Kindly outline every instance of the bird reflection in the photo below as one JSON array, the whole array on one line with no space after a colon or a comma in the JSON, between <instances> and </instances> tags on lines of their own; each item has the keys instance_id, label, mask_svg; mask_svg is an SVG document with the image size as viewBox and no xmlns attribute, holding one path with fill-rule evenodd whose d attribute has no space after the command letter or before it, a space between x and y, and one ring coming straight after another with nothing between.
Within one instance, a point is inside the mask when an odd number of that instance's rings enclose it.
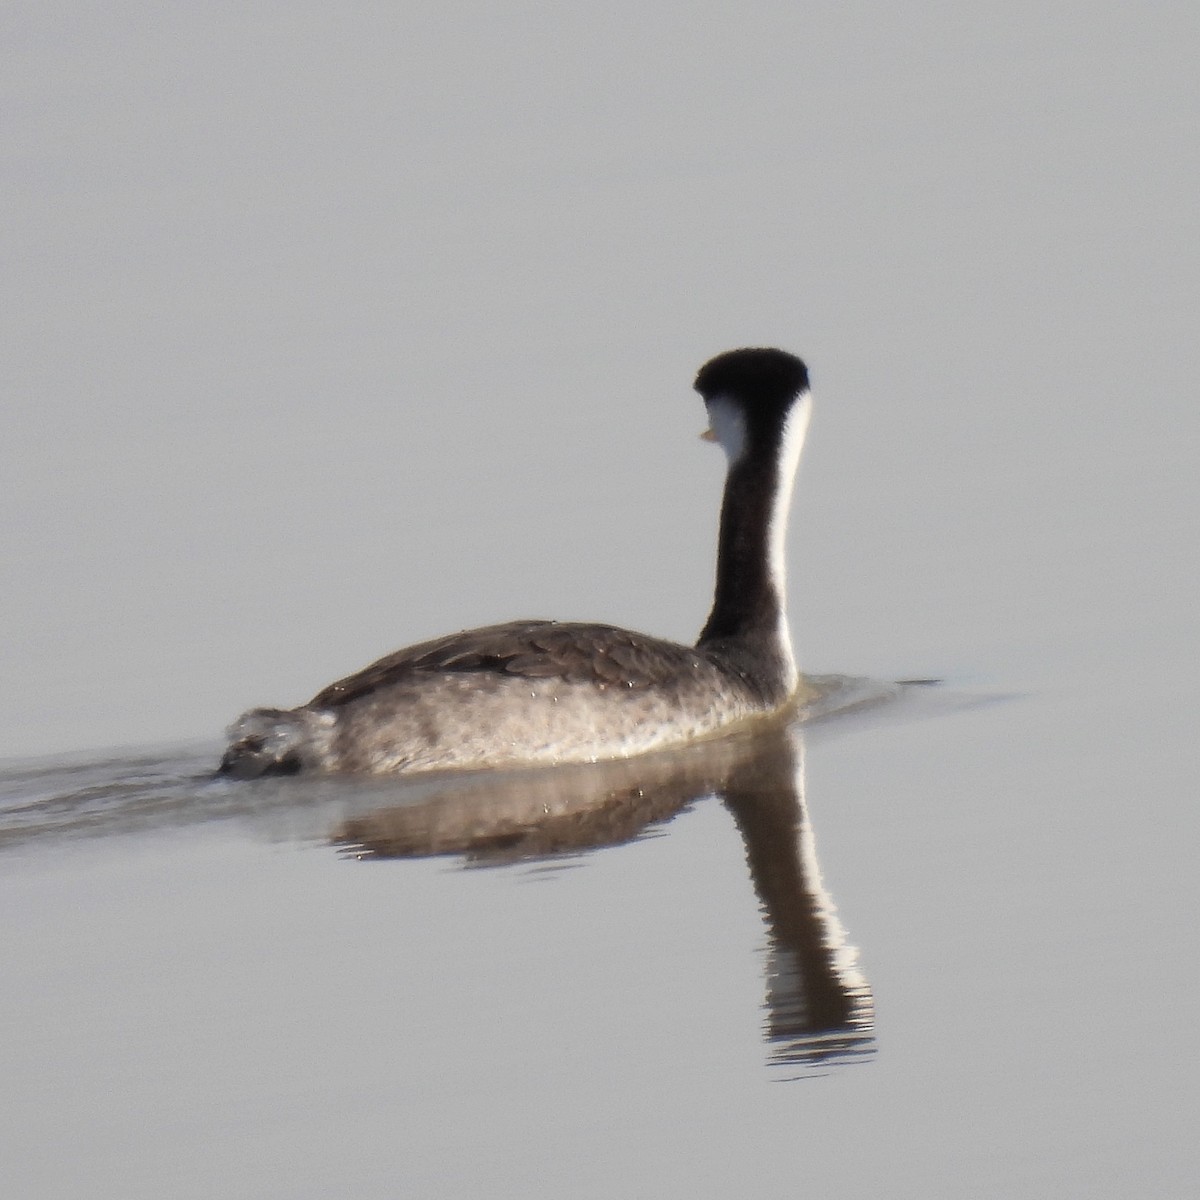
<instances>
[{"instance_id":1,"label":"bird reflection","mask_svg":"<svg viewBox=\"0 0 1200 1200\"><path fill-rule=\"evenodd\" d=\"M62 845L71 839L151 832L234 820L271 839L327 842L333 827L333 841L362 856L399 857L458 855L476 866L552 859L631 841L706 797L720 796L737 824L767 930L765 1029L772 1063L801 1065L806 1073L825 1064L863 1058L873 1052L871 996L821 878L804 796L802 722L875 703L895 693L885 686L831 677L812 681L821 695L791 720L684 748L617 762L520 771L448 775L402 782L330 776L237 783L211 779L211 749L9 764L0 770L0 852Z\"/></svg>"},{"instance_id":2,"label":"bird reflection","mask_svg":"<svg viewBox=\"0 0 1200 1200\"><path fill-rule=\"evenodd\" d=\"M735 817L768 933L764 1031L772 1064L812 1068L869 1057L874 1050L872 997L821 877L805 800L803 744L800 728L792 724L701 743L688 748L611 763L453 778L434 784L409 803L381 808L344 820L334 839L358 855L377 857L460 855L476 866L536 860L624 843L704 797L717 794Z\"/></svg>"},{"instance_id":3,"label":"bird reflection","mask_svg":"<svg viewBox=\"0 0 1200 1200\"><path fill-rule=\"evenodd\" d=\"M857 964L857 949L850 945L821 875L805 798L803 744L798 730L789 738L785 732L758 756L738 766L721 793L741 832L751 874L768 926L766 1031L773 1063L807 1063L865 1057L873 1053L873 999L868 985Z\"/></svg>"}]
</instances>

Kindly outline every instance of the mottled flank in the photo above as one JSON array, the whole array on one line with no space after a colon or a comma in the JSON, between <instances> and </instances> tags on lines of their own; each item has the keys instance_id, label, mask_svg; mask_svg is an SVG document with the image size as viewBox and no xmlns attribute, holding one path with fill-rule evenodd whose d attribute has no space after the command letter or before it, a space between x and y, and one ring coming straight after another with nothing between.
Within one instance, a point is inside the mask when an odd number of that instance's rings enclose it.
<instances>
[{"instance_id":1,"label":"mottled flank","mask_svg":"<svg viewBox=\"0 0 1200 1200\"><path fill-rule=\"evenodd\" d=\"M234 726L222 770L240 776L314 769L382 773L534 763L565 763L624 757L708 736L735 723L777 709L788 695L764 693L760 680L770 673L746 646L732 648L736 653L701 650L603 625L541 621L521 621L464 632L402 650L328 687L298 710L253 710ZM772 647L764 642L760 652L770 656Z\"/></svg>"}]
</instances>

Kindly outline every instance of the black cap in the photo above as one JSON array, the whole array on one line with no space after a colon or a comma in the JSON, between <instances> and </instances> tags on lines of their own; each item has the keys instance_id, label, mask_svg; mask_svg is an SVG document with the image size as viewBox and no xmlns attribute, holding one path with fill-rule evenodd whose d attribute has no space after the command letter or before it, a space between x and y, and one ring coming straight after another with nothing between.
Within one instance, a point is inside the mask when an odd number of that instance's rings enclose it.
<instances>
[{"instance_id":1,"label":"black cap","mask_svg":"<svg viewBox=\"0 0 1200 1200\"><path fill-rule=\"evenodd\" d=\"M775 403L789 403L809 387L807 368L801 359L782 350L771 348L743 348L722 353L710 360L699 370L694 383L695 390L706 400L721 395Z\"/></svg>"}]
</instances>

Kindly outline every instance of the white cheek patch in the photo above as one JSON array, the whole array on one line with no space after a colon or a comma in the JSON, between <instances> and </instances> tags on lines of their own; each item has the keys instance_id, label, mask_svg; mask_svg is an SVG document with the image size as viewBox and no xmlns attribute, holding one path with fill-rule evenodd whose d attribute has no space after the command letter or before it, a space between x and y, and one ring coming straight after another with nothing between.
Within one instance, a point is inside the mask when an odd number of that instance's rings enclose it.
<instances>
[{"instance_id":1,"label":"white cheek patch","mask_svg":"<svg viewBox=\"0 0 1200 1200\"><path fill-rule=\"evenodd\" d=\"M739 406L724 396L716 396L706 403L712 433L724 451L731 466L739 460L745 451L747 439L744 418Z\"/></svg>"}]
</instances>

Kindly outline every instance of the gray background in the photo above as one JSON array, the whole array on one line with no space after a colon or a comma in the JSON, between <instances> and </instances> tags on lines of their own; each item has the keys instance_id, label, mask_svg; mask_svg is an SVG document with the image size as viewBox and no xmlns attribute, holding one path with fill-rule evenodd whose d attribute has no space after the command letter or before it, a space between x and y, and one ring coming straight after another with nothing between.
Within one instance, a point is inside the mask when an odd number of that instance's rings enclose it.
<instances>
[{"instance_id":1,"label":"gray background","mask_svg":"<svg viewBox=\"0 0 1200 1200\"><path fill-rule=\"evenodd\" d=\"M551 911L512 875L356 872L336 859L226 849L156 876L153 857L15 872L6 960L29 986L10 997L9 1115L22 1137L15 1194L62 1194L74 1169L105 1195L334 1195L350 1157L349 1191L381 1195L406 1182L458 1194L700 1195L818 1185L825 1196L1181 1196L1194 1192L1195 802L1197 235L1197 9L1187 3L607 5L159 5L9 4L3 28L4 363L0 754L15 756L213 736L251 703L292 703L392 647L449 629L522 615L603 619L685 639L702 623L710 592L720 457L694 440L704 421L690 376L708 355L739 344L782 344L810 360L818 402L791 539L793 628L804 668L889 677L917 674L1019 695L1007 705L818 743L808 779L827 876L878 993L880 1060L826 1080L778 1088L729 1066L761 1059L754 1026L712 1042L760 988L748 969L738 997L695 1007L720 972L695 930L754 938L746 882L704 874L727 834L713 808L682 833L557 878ZM89 944L120 965L127 921L156 911L163 946L190 945L183 976L131 958L107 1025L89 1006ZM420 1036L397 1036L414 1014L378 984L294 993L303 962L346 980L408 918L421 925L387 979L425 981ZM684 877L713 903L672 927L685 1004L649 994L666 950L628 937L634 910L656 929ZM497 947L488 1020L444 958L467 908L480 924L463 962ZM560 966L585 911L605 972ZM238 886L241 937L190 925ZM45 1157L58 1120L89 1131L68 1166ZM256 1041L239 1013L300 1012ZM684 1025L629 1038L644 1010L672 1012ZM519 988L536 986L572 1019L556 1025ZM230 970L245 994L202 990ZM668 846L678 878L655 873Z\"/></svg>"},{"instance_id":2,"label":"gray background","mask_svg":"<svg viewBox=\"0 0 1200 1200\"><path fill-rule=\"evenodd\" d=\"M685 638L702 622L710 584L717 462L689 439L702 422L689 379L705 357L736 344L783 344L810 359L820 407L799 495L793 606L798 646L810 668L862 672L1033 669L1119 634L1126 670L1158 652L1145 612L1196 581L1182 544L1196 494L1177 467L1195 446L1196 307L1195 14L1190 5L908 5L619 5L592 13L557 5L207 7L43 4L11 8L5 50L7 404L2 445L5 650L0 745L9 755L213 734L250 702L298 703L335 675L423 634L518 615L601 617Z\"/></svg>"}]
</instances>

